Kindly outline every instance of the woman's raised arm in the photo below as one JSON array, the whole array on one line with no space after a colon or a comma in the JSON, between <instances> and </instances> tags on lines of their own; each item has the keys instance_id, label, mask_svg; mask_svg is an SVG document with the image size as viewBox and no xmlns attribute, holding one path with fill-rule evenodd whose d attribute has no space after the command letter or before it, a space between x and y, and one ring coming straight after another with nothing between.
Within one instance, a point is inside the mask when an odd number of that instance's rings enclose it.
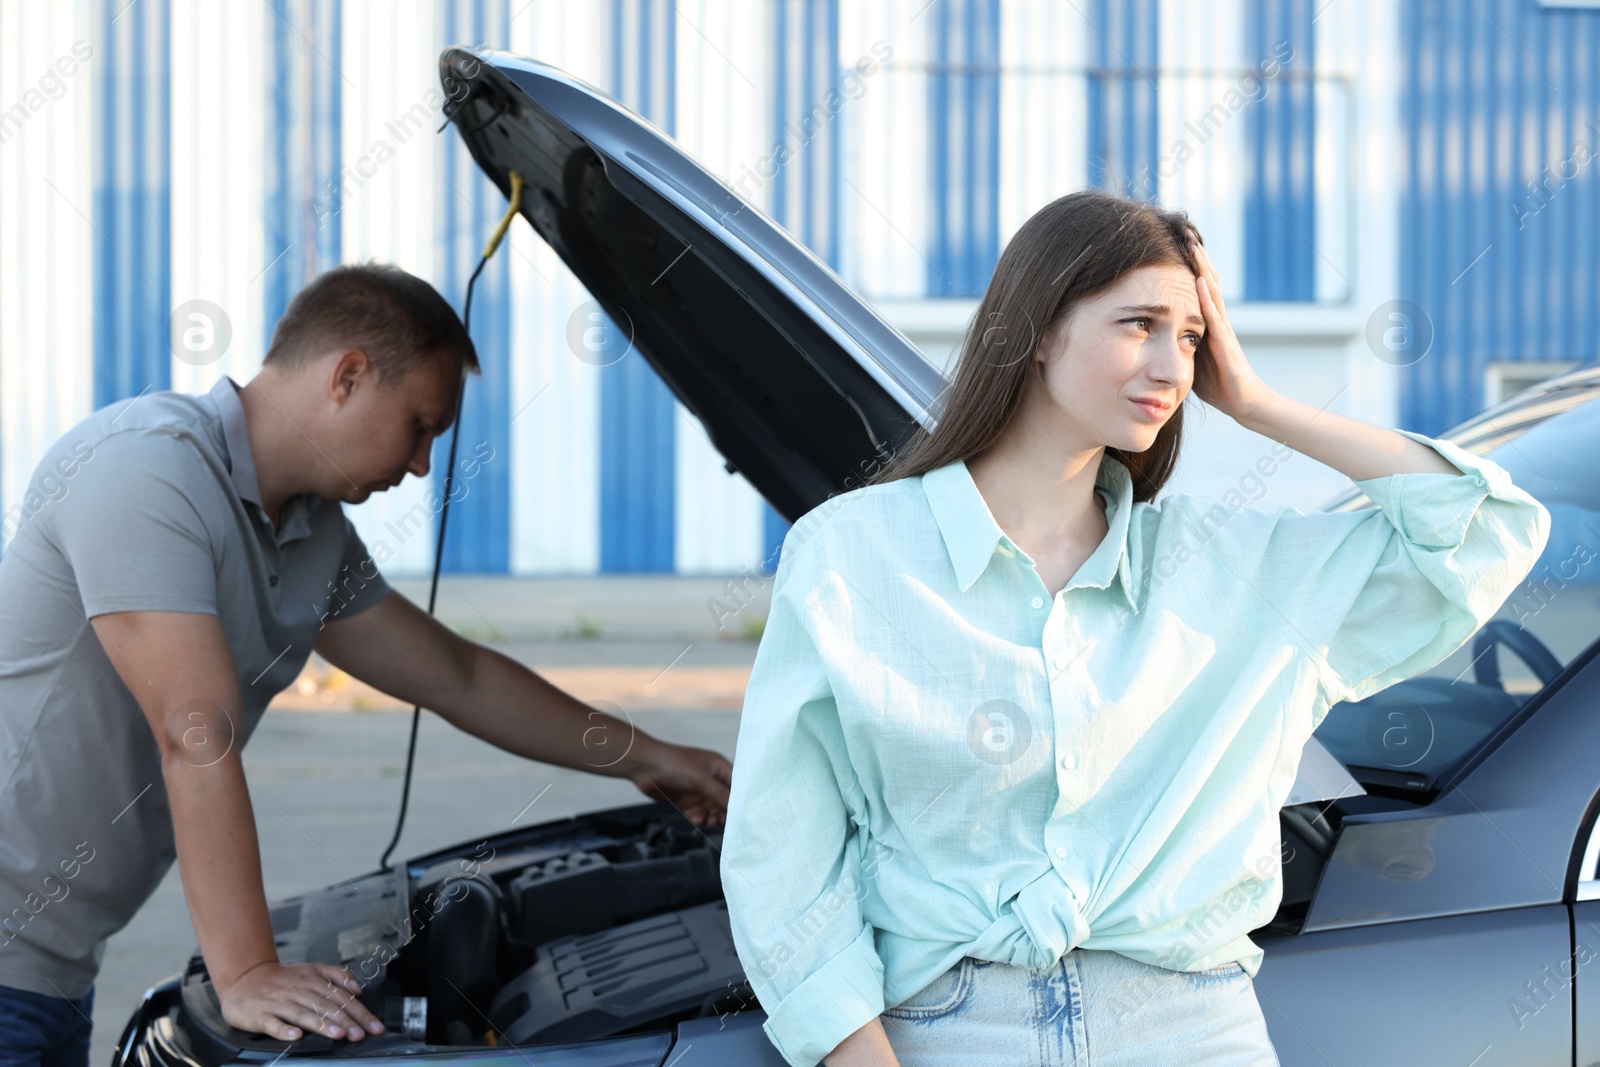
<instances>
[{"instance_id":1,"label":"woman's raised arm","mask_svg":"<svg viewBox=\"0 0 1600 1067\"><path fill-rule=\"evenodd\" d=\"M1362 699L1437 664L1466 642L1493 614L1534 566L1548 541L1550 512L1497 465L1448 442L1410 431L1389 430L1287 398L1264 385L1249 367L1223 308L1214 266L1198 243L1191 244L1202 270L1195 281L1206 323L1210 363L1197 365L1196 393L1242 425L1346 474L1379 507L1376 512L1298 514L1296 508L1227 519L1225 546L1229 568L1264 604L1266 624L1285 632L1317 663L1328 704Z\"/></svg>"}]
</instances>

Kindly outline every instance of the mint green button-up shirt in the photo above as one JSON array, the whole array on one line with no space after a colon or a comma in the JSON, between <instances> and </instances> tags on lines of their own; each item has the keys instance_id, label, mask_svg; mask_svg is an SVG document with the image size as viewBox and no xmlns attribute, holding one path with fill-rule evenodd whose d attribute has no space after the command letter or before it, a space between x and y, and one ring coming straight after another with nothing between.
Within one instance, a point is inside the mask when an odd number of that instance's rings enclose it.
<instances>
[{"instance_id":1,"label":"mint green button-up shirt","mask_svg":"<svg viewBox=\"0 0 1600 1067\"><path fill-rule=\"evenodd\" d=\"M1293 783L1304 744L1333 703L1360 699L1435 665L1467 641L1529 572L1548 540L1550 513L1495 464L1445 441L1399 431L1433 448L1464 473L1403 473L1356 482L1378 507L1342 513L1249 510L1236 492L1214 505L1186 494L1135 504L1128 469L1107 455L1096 474L1110 532L1062 590L1052 596L1029 558L998 526L964 463L836 495L802 517L786 536L741 716L720 866L736 950L765 1012L765 1033L791 1065L812 1066L852 1032L968 955L1036 969L1080 945L1190 972L1237 961L1254 978L1264 955L1246 934L1271 920L1282 898L1279 811ZM1280 445L1255 468L1267 477L1296 454Z\"/></svg>"}]
</instances>

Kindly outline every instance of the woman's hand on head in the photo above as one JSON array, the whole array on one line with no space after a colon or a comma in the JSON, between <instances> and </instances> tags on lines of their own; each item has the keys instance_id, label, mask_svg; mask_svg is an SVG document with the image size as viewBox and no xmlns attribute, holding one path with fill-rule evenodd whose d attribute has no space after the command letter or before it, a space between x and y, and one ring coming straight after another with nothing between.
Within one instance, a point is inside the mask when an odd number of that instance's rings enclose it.
<instances>
[{"instance_id":1,"label":"woman's hand on head","mask_svg":"<svg viewBox=\"0 0 1600 1067\"><path fill-rule=\"evenodd\" d=\"M1274 394L1248 363L1228 320L1215 267L1191 229L1189 237L1191 251L1200 269L1195 281L1202 313L1206 321L1205 348L1210 358L1196 360L1192 390L1201 400L1243 423Z\"/></svg>"}]
</instances>

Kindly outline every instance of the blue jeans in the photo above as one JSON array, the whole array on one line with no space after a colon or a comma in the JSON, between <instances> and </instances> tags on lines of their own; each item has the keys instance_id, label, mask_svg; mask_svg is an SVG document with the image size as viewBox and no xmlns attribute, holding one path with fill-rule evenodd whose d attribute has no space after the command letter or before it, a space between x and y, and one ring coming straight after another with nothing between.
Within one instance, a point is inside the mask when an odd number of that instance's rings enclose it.
<instances>
[{"instance_id":1,"label":"blue jeans","mask_svg":"<svg viewBox=\"0 0 1600 1067\"><path fill-rule=\"evenodd\" d=\"M1077 948L1051 966L1035 969L966 957L902 1003L886 1009L879 1018L902 1067L1018 1067L1146 1067L1151 1064L1182 1064L1186 1067L1280 1067L1251 978L1237 962L1200 972L1181 972L1139 962L1115 952Z\"/></svg>"},{"instance_id":2,"label":"blue jeans","mask_svg":"<svg viewBox=\"0 0 1600 1067\"><path fill-rule=\"evenodd\" d=\"M93 985L82 998L73 1000L0 986L0 1067L87 1067L92 1026Z\"/></svg>"}]
</instances>

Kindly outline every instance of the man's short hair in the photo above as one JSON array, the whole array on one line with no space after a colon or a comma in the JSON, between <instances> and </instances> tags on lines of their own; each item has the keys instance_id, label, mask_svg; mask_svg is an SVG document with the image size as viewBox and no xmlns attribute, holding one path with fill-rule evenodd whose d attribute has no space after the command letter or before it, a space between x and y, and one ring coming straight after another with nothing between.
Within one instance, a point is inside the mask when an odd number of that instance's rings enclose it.
<instances>
[{"instance_id":1,"label":"man's short hair","mask_svg":"<svg viewBox=\"0 0 1600 1067\"><path fill-rule=\"evenodd\" d=\"M336 266L319 275L296 294L277 323L263 362L291 371L305 366L332 348L358 348L366 354L381 381L397 381L416 366L442 358L454 360L462 370L478 373L480 367L472 341L456 313L431 284L391 264L368 263Z\"/></svg>"}]
</instances>

